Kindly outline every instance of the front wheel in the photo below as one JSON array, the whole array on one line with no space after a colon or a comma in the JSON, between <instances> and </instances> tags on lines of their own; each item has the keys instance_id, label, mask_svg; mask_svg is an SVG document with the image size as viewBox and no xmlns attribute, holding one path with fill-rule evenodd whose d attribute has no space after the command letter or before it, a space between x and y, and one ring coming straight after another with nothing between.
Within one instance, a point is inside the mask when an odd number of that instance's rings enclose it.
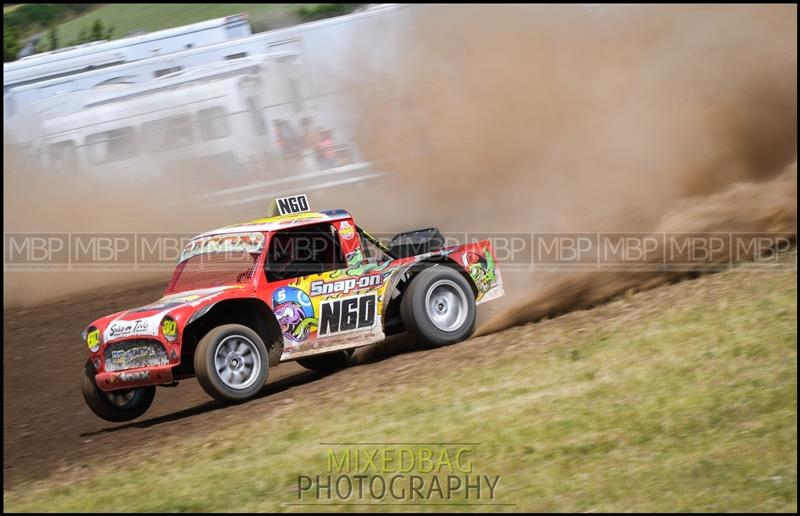
<instances>
[{"instance_id":1,"label":"front wheel","mask_svg":"<svg viewBox=\"0 0 800 516\"><path fill-rule=\"evenodd\" d=\"M96 385L95 378L96 371L91 362L87 360L82 386L82 394L87 405L96 415L105 420L113 422L123 422L132 420L144 414L150 407L155 396L156 386L151 386L106 392L102 390Z\"/></svg>"},{"instance_id":2,"label":"front wheel","mask_svg":"<svg viewBox=\"0 0 800 516\"><path fill-rule=\"evenodd\" d=\"M351 350L344 350L312 356L297 359L298 364L310 370L326 372L334 371L345 367L355 351Z\"/></svg>"},{"instance_id":3,"label":"front wheel","mask_svg":"<svg viewBox=\"0 0 800 516\"><path fill-rule=\"evenodd\" d=\"M446 266L434 266L424 270L412 279L411 283L403 295L400 308L403 325L410 334L430 347L439 347L461 341L469 337L475 329L476 310L474 293L469 283L461 274Z\"/></svg>"},{"instance_id":4,"label":"front wheel","mask_svg":"<svg viewBox=\"0 0 800 516\"><path fill-rule=\"evenodd\" d=\"M235 324L229 324L214 328L201 339L195 351L194 362L195 373L198 381L207 394L220 401L232 402L245 400L255 395L266 382L269 362L266 348L262 340L256 332L246 326Z\"/></svg>"}]
</instances>

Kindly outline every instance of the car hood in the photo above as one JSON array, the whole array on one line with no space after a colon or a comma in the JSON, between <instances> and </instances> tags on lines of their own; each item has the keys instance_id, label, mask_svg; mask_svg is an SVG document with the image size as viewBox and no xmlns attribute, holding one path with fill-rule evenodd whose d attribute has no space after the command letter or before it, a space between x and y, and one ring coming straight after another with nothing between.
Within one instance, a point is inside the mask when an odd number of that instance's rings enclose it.
<instances>
[{"instance_id":1,"label":"car hood","mask_svg":"<svg viewBox=\"0 0 800 516\"><path fill-rule=\"evenodd\" d=\"M164 317L169 314L174 316L176 312L181 312L182 319L198 309L214 301L221 295L233 289L239 290L245 288L243 285L232 285L187 291L163 297L154 303L116 314L110 317L103 331L103 341L107 341L134 336L159 336L159 325ZM185 310L188 306L191 310Z\"/></svg>"}]
</instances>

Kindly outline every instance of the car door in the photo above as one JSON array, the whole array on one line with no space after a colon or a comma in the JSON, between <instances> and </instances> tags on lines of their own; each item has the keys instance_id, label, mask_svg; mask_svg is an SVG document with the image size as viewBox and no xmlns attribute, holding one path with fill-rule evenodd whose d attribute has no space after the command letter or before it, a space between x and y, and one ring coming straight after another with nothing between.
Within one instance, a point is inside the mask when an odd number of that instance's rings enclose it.
<instances>
[{"instance_id":1,"label":"car door","mask_svg":"<svg viewBox=\"0 0 800 516\"><path fill-rule=\"evenodd\" d=\"M388 263L380 264L365 263L352 219L308 225L276 231L271 238L265 261L265 272L268 288L267 297L282 330L284 341L283 360L297 357L366 345L382 339L381 308Z\"/></svg>"}]
</instances>

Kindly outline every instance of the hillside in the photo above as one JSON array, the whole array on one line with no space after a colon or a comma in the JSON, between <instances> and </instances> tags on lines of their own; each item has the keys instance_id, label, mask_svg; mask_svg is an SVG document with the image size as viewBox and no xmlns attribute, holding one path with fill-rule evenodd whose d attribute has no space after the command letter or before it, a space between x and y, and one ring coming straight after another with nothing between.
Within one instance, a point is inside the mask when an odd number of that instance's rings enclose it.
<instances>
[{"instance_id":1,"label":"hillside","mask_svg":"<svg viewBox=\"0 0 800 516\"><path fill-rule=\"evenodd\" d=\"M248 13L255 31L264 29L263 24L279 25L281 20L292 15L300 4L253 4L219 3L217 4L109 4L58 26L60 45L65 46L77 37L82 26L89 30L95 20L100 19L105 27L114 27L112 39L117 39L134 30L144 29L150 32L240 13Z\"/></svg>"}]
</instances>

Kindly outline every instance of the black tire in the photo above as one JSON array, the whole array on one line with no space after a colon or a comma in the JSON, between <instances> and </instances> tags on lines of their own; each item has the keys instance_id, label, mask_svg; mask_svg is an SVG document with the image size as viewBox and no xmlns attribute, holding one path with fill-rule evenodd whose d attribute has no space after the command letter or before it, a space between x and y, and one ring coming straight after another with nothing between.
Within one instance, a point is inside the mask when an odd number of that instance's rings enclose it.
<instances>
[{"instance_id":1,"label":"black tire","mask_svg":"<svg viewBox=\"0 0 800 516\"><path fill-rule=\"evenodd\" d=\"M106 421L115 422L123 422L132 420L144 414L150 407L155 397L156 387L152 386L108 392L101 390L96 384L95 379L96 371L91 362L87 361L85 368L85 373L82 384L82 393L86 403L93 413Z\"/></svg>"},{"instance_id":2,"label":"black tire","mask_svg":"<svg viewBox=\"0 0 800 516\"><path fill-rule=\"evenodd\" d=\"M355 351L353 350L341 350L339 351L301 358L297 359L298 364L310 370L326 372L334 371L345 367Z\"/></svg>"},{"instance_id":3,"label":"black tire","mask_svg":"<svg viewBox=\"0 0 800 516\"><path fill-rule=\"evenodd\" d=\"M236 324L228 324L214 328L201 339L195 352L194 361L195 374L202 388L212 397L220 401L229 402L243 401L258 393L266 381L268 373L269 361L267 350L262 340L257 333L248 327ZM221 369L218 369L217 354L228 355L221 360ZM236 383L238 378L242 378L242 382ZM247 351L240 351L244 347Z\"/></svg>"},{"instance_id":4,"label":"black tire","mask_svg":"<svg viewBox=\"0 0 800 516\"><path fill-rule=\"evenodd\" d=\"M411 283L403 295L400 308L402 322L407 332L427 347L439 347L455 343L466 339L474 332L476 315L475 297L470 284L461 274L446 266L437 265L424 270L412 279ZM448 293L452 293L452 299L447 298L433 308L440 311L443 304L445 312L455 307L458 314L450 326L441 320L437 323L429 312L426 301L435 301L436 298L428 298L429 291L433 295L440 293L442 288Z\"/></svg>"}]
</instances>

